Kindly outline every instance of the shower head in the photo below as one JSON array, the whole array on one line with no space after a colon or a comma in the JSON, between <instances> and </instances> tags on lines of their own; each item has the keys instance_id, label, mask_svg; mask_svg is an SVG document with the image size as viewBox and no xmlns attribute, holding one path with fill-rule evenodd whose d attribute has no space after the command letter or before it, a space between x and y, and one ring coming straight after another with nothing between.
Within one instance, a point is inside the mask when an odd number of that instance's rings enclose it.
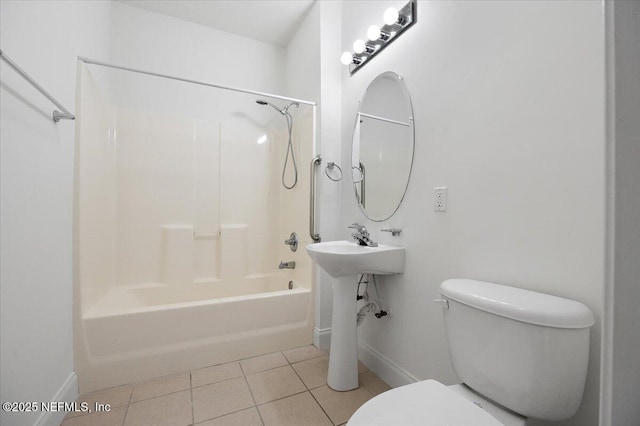
<instances>
[{"instance_id":1,"label":"shower head","mask_svg":"<svg viewBox=\"0 0 640 426\"><path fill-rule=\"evenodd\" d=\"M276 106L264 100L260 99L259 99L255 102L261 105L268 105L275 109L279 112L284 115L286 111L284 110L282 110Z\"/></svg>"},{"instance_id":2,"label":"shower head","mask_svg":"<svg viewBox=\"0 0 640 426\"><path fill-rule=\"evenodd\" d=\"M286 117L288 129L288 139L287 152L282 172L282 185L287 189L291 189L296 186L298 179L298 173L297 166L292 144L292 129L294 120L292 116L288 111L291 106L299 107L299 103L294 101L290 103L282 109L262 99L257 99L256 103L260 105L268 105L270 106ZM294 183L290 186L285 183L285 174L287 167L289 156L291 156L294 170Z\"/></svg>"},{"instance_id":3,"label":"shower head","mask_svg":"<svg viewBox=\"0 0 640 426\"><path fill-rule=\"evenodd\" d=\"M295 102L293 102L286 106L285 108L281 109L274 105L264 100L260 99L259 99L255 102L261 105L268 105L275 109L283 115L291 115L289 114L288 113L288 109L292 106L294 106L299 107L299 103Z\"/></svg>"}]
</instances>

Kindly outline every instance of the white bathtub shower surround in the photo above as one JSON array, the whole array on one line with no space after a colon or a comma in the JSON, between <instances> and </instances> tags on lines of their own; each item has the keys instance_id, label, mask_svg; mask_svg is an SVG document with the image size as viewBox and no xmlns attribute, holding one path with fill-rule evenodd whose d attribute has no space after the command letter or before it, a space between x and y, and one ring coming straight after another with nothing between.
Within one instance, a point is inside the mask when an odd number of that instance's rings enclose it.
<instances>
[{"instance_id":1,"label":"white bathtub shower surround","mask_svg":"<svg viewBox=\"0 0 640 426\"><path fill-rule=\"evenodd\" d=\"M114 288L86 313L82 320L83 348L80 354L76 353L76 363L82 392L134 382L172 373L217 364L292 347L309 344L312 330L311 289L295 285L290 291L285 275L250 278L235 282L220 282L204 284L193 284L187 288L161 285L148 285Z\"/></svg>"},{"instance_id":2,"label":"white bathtub shower surround","mask_svg":"<svg viewBox=\"0 0 640 426\"><path fill-rule=\"evenodd\" d=\"M179 286L180 284L193 282L194 278L194 227L191 225L162 225L162 267L161 282L171 286Z\"/></svg>"},{"instance_id":3,"label":"white bathtub shower surround","mask_svg":"<svg viewBox=\"0 0 640 426\"><path fill-rule=\"evenodd\" d=\"M199 93L186 83L167 80L170 87L156 104L142 110L136 84L145 84L140 75L118 75L106 90L94 81L91 67L79 64L79 114L76 153L76 288L75 357L81 393L312 343L313 317L311 266L303 251L293 252L283 243L292 231L301 235L301 244L307 244L308 185L303 181L291 192L280 187L280 174L288 139L281 118L259 106L252 95L201 87ZM298 158L310 157L313 151L314 108L304 104L294 114L294 148ZM171 97L182 93L180 84L199 105L186 112ZM123 83L128 86L127 97L112 98L111 91ZM278 270L279 261L296 261L295 270ZM256 143L265 134L266 142Z\"/></svg>"},{"instance_id":4,"label":"white bathtub shower surround","mask_svg":"<svg viewBox=\"0 0 640 426\"><path fill-rule=\"evenodd\" d=\"M241 276L247 267L246 251L245 242L249 236L246 234L247 228L247 224L231 224L226 225L222 233L220 243L227 249L222 251L221 256L221 276L227 278L236 278Z\"/></svg>"}]
</instances>

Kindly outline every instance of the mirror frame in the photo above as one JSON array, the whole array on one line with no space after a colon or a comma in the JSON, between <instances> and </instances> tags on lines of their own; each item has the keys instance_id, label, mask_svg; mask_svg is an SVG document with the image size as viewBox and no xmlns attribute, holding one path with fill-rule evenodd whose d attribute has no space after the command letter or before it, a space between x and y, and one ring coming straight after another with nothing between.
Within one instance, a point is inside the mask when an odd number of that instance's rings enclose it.
<instances>
[{"instance_id":1,"label":"mirror frame","mask_svg":"<svg viewBox=\"0 0 640 426\"><path fill-rule=\"evenodd\" d=\"M410 93L407 87L403 76L393 71L386 71L379 74L368 84L362 97L358 103L358 107L352 133L350 162L351 178L356 201L361 212L370 220L376 222L382 222L388 220L396 213L403 201L406 195L411 177L415 155L415 116ZM409 170L403 192L397 204L391 213L387 216L383 218L373 218L367 213L365 208L361 204L358 194L357 186L359 182L354 182L353 173L354 155L353 150L354 138L356 133L356 129L358 125L359 114L363 103L366 97L369 88L378 78L382 78L385 76L393 76L406 97L410 115L409 120L411 124L411 129L410 133L411 141L411 161L409 166Z\"/></svg>"}]
</instances>

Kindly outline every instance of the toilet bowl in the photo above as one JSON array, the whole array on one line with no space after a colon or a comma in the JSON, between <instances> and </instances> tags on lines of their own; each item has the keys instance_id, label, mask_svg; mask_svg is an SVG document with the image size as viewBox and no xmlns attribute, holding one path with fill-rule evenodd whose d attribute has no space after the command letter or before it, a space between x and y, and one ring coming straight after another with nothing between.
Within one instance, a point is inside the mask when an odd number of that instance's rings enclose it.
<instances>
[{"instance_id":1,"label":"toilet bowl","mask_svg":"<svg viewBox=\"0 0 640 426\"><path fill-rule=\"evenodd\" d=\"M348 421L347 426L441 426L525 426L529 417L552 421L570 418L576 413L581 403L587 373L590 327L596 322L593 314L585 305L572 300L503 285L464 279L444 281L439 288L443 298L436 301L442 306L449 349L454 369L464 383L448 386L433 380L426 380L392 389L373 398L359 408Z\"/></svg>"}]
</instances>

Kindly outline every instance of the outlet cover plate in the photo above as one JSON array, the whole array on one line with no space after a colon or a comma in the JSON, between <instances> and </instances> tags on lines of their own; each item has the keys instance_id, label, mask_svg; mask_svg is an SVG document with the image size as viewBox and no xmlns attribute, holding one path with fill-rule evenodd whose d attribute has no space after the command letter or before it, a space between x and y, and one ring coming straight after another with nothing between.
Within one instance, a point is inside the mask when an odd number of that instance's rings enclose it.
<instances>
[{"instance_id":1,"label":"outlet cover plate","mask_svg":"<svg viewBox=\"0 0 640 426\"><path fill-rule=\"evenodd\" d=\"M447 187L435 187L434 190L434 212L445 212L447 209Z\"/></svg>"}]
</instances>

